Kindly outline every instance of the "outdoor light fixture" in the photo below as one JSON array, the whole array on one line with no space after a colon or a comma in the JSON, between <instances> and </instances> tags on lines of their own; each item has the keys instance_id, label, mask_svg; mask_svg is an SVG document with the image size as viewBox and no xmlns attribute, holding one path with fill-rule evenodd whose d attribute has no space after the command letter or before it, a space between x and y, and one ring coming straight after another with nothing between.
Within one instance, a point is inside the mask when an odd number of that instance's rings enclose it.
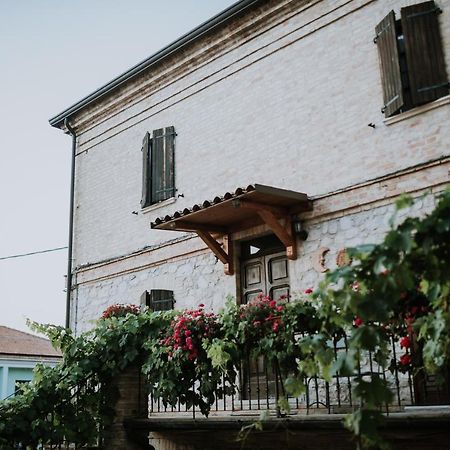
<instances>
[{"instance_id":1,"label":"outdoor light fixture","mask_svg":"<svg viewBox=\"0 0 450 450\"><path fill-rule=\"evenodd\" d=\"M306 240L308 236L308 232L304 229L302 222L299 220L295 220L293 223L293 227L294 233L298 236L300 240L304 241Z\"/></svg>"}]
</instances>

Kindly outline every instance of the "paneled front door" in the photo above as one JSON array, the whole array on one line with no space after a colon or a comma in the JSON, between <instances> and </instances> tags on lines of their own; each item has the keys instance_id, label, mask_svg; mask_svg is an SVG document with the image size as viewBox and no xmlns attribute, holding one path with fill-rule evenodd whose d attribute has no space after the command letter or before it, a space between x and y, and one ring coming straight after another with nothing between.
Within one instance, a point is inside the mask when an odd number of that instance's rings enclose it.
<instances>
[{"instance_id":1,"label":"paneled front door","mask_svg":"<svg viewBox=\"0 0 450 450\"><path fill-rule=\"evenodd\" d=\"M289 282L288 261L282 244L275 236L271 235L242 243L241 252L241 304L246 304L262 294L267 295L275 301L285 297L287 302L289 297ZM244 361L242 393L244 399L261 401L269 398L275 398L278 390L276 370L262 356L254 360Z\"/></svg>"},{"instance_id":2,"label":"paneled front door","mask_svg":"<svg viewBox=\"0 0 450 450\"><path fill-rule=\"evenodd\" d=\"M243 295L242 300L244 304L249 302L260 294L264 294L275 300L279 299L283 296L287 298L289 295L289 285L288 264L286 254L287 253L283 252L243 261L243 287L242 291Z\"/></svg>"}]
</instances>

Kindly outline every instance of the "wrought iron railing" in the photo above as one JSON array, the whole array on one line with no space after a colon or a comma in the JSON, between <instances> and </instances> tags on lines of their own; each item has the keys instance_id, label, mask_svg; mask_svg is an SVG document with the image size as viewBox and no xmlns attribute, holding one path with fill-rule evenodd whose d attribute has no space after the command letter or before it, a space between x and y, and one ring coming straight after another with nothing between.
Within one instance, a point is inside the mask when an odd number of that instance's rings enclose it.
<instances>
[{"instance_id":1,"label":"wrought iron railing","mask_svg":"<svg viewBox=\"0 0 450 450\"><path fill-rule=\"evenodd\" d=\"M428 376L422 372L416 373L402 366L398 361L401 350L398 343L393 338L390 344L391 363L389 368L383 368L375 361L374 354L370 352L360 355L360 362L355 372L351 375L334 375L330 383L318 377L311 377L304 380L306 391L296 398L285 392L284 381L288 375L276 364L271 364L262 357L251 359L247 358L238 365L234 382L225 381L225 376L215 398L215 402L211 406L210 415L235 414L257 412L265 410L278 416L286 414L347 413L358 407L352 395L355 379L367 379L376 374L388 384L394 395L393 401L382 406L382 410L388 413L401 411L410 406L450 404L449 381L440 386L434 382L433 377ZM173 414L191 415L195 418L200 412L199 408L194 406L188 407L180 402L175 405L167 405L155 394L149 394L149 416ZM336 337L330 344L336 360L341 352L347 352L347 337ZM289 407L282 409L279 401L282 397ZM198 385L194 385L191 390L198 392ZM152 392L157 392L157 386L153 386ZM227 391L231 393L227 395L221 394Z\"/></svg>"}]
</instances>

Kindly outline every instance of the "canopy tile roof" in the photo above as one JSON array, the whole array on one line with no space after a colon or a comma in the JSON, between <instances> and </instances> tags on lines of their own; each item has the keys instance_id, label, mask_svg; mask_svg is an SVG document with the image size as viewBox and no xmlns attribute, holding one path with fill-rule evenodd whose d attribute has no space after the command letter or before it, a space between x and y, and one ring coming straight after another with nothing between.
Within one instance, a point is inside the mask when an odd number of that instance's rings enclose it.
<instances>
[{"instance_id":1,"label":"canopy tile roof","mask_svg":"<svg viewBox=\"0 0 450 450\"><path fill-rule=\"evenodd\" d=\"M0 326L0 356L6 355L23 356L59 357L62 356L60 352L54 348L49 340L27 333L4 326Z\"/></svg>"},{"instance_id":2,"label":"canopy tile roof","mask_svg":"<svg viewBox=\"0 0 450 450\"><path fill-rule=\"evenodd\" d=\"M259 184L251 184L246 187L239 187L234 191L226 193L211 200L206 200L201 203L194 204L192 207L177 211L172 214L157 218L151 224L151 228L181 231L195 231L199 229L209 229L207 231L228 233L264 222L255 213L253 208L239 208L239 206L264 205L272 210L279 216L286 214L291 215L311 209L311 204L306 194ZM242 205L237 201L242 200Z\"/></svg>"}]
</instances>

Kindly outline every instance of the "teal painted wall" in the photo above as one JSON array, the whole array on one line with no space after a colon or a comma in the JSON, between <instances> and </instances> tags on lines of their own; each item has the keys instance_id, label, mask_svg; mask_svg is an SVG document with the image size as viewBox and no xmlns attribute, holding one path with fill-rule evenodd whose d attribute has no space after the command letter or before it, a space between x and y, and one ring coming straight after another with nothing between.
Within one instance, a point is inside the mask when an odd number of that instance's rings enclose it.
<instances>
[{"instance_id":1,"label":"teal painted wall","mask_svg":"<svg viewBox=\"0 0 450 450\"><path fill-rule=\"evenodd\" d=\"M33 378L33 368L14 368L10 367L8 373L7 390L6 394L9 396L15 392L16 385L16 381L21 380L31 381Z\"/></svg>"},{"instance_id":2,"label":"teal painted wall","mask_svg":"<svg viewBox=\"0 0 450 450\"><path fill-rule=\"evenodd\" d=\"M42 361L36 360L3 359L0 359L0 400L14 394L17 380L26 381L31 381L33 378L33 369L38 362L42 363ZM46 361L45 364L50 366L54 366L55 362Z\"/></svg>"}]
</instances>

